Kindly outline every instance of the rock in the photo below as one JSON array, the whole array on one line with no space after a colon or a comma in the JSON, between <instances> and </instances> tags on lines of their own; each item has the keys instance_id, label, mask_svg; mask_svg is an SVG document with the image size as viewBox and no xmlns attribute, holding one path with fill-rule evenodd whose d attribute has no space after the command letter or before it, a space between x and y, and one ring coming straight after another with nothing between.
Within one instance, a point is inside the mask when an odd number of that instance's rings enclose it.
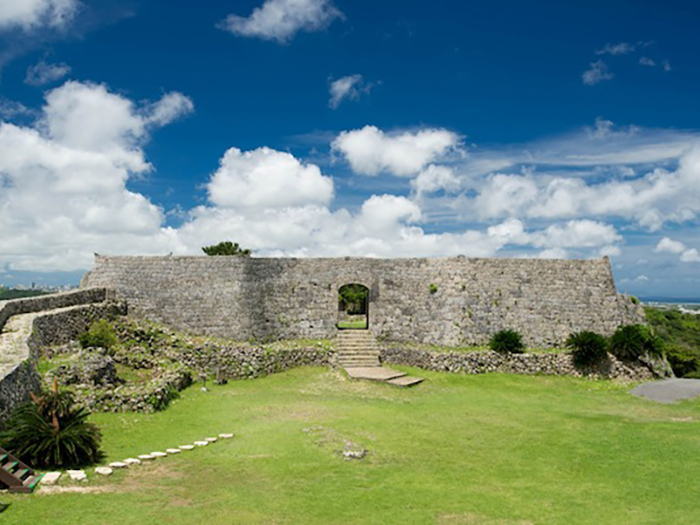
<instances>
[{"instance_id":1,"label":"rock","mask_svg":"<svg viewBox=\"0 0 700 525\"><path fill-rule=\"evenodd\" d=\"M166 457L167 455L167 453L156 451L158 452L151 452L151 454L149 454L155 458L159 458Z\"/></svg>"},{"instance_id":2,"label":"rock","mask_svg":"<svg viewBox=\"0 0 700 525\"><path fill-rule=\"evenodd\" d=\"M123 461L128 465L137 465L142 463L140 459L132 458L128 458Z\"/></svg>"},{"instance_id":3,"label":"rock","mask_svg":"<svg viewBox=\"0 0 700 525\"><path fill-rule=\"evenodd\" d=\"M210 443L207 441L196 441L195 440L194 445L199 446L206 446Z\"/></svg>"},{"instance_id":4,"label":"rock","mask_svg":"<svg viewBox=\"0 0 700 525\"><path fill-rule=\"evenodd\" d=\"M128 463L126 462L113 462L109 464L109 467L116 469L126 468L128 467Z\"/></svg>"},{"instance_id":5,"label":"rock","mask_svg":"<svg viewBox=\"0 0 700 525\"><path fill-rule=\"evenodd\" d=\"M218 437L225 439L229 439L233 437L235 435L231 433L223 433L218 435L220 436Z\"/></svg>"},{"instance_id":6,"label":"rock","mask_svg":"<svg viewBox=\"0 0 700 525\"><path fill-rule=\"evenodd\" d=\"M219 439L215 437L207 437L206 440L207 441L211 443L213 443L217 441Z\"/></svg>"},{"instance_id":7,"label":"rock","mask_svg":"<svg viewBox=\"0 0 700 525\"><path fill-rule=\"evenodd\" d=\"M143 461L148 461L155 460L155 457L152 455L146 454L142 454L144 455L139 455L138 458L139 459Z\"/></svg>"},{"instance_id":8,"label":"rock","mask_svg":"<svg viewBox=\"0 0 700 525\"><path fill-rule=\"evenodd\" d=\"M181 450L178 448L170 448L166 449L166 451L167 454L176 454L181 453Z\"/></svg>"},{"instance_id":9,"label":"rock","mask_svg":"<svg viewBox=\"0 0 700 525\"><path fill-rule=\"evenodd\" d=\"M179 449L189 451L194 449L195 448L194 445L182 445L178 447Z\"/></svg>"},{"instance_id":10,"label":"rock","mask_svg":"<svg viewBox=\"0 0 700 525\"><path fill-rule=\"evenodd\" d=\"M48 472L42 477L41 482L42 485L55 485L58 481L60 478L62 474L61 472Z\"/></svg>"},{"instance_id":11,"label":"rock","mask_svg":"<svg viewBox=\"0 0 700 525\"><path fill-rule=\"evenodd\" d=\"M112 475L114 471L112 468L108 467L98 467L94 469L96 473L101 475L106 476Z\"/></svg>"},{"instance_id":12,"label":"rock","mask_svg":"<svg viewBox=\"0 0 700 525\"><path fill-rule=\"evenodd\" d=\"M72 481L87 481L87 477L84 471L82 470L68 470L66 471Z\"/></svg>"}]
</instances>

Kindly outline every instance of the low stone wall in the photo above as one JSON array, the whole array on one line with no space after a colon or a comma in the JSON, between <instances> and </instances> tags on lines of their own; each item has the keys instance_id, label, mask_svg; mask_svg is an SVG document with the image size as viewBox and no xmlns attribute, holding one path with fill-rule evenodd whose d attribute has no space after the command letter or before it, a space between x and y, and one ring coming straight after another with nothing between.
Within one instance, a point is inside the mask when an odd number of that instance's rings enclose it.
<instances>
[{"instance_id":1,"label":"low stone wall","mask_svg":"<svg viewBox=\"0 0 700 525\"><path fill-rule=\"evenodd\" d=\"M0 331L10 317L16 315L52 310L74 306L98 303L106 301L108 297L108 291L104 288L89 288L67 292L0 302Z\"/></svg>"},{"instance_id":2,"label":"low stone wall","mask_svg":"<svg viewBox=\"0 0 700 525\"><path fill-rule=\"evenodd\" d=\"M0 431L14 409L29 398L29 392L39 392L41 384L40 378L35 369L31 361L22 361L16 365L12 371L11 371L0 380Z\"/></svg>"},{"instance_id":3,"label":"low stone wall","mask_svg":"<svg viewBox=\"0 0 700 525\"><path fill-rule=\"evenodd\" d=\"M91 324L98 319L105 319L112 320L121 315L126 315L127 311L126 303L121 302L108 301L103 303L78 306L47 313L36 317L33 323L33 330L27 344L35 355L41 347L64 344L76 339L81 334L88 330Z\"/></svg>"},{"instance_id":4,"label":"low stone wall","mask_svg":"<svg viewBox=\"0 0 700 525\"><path fill-rule=\"evenodd\" d=\"M225 346L223 347L210 347L182 351L179 357L182 363L196 370L205 370L214 375L219 374L220 377L228 379L246 379L259 377L302 366L329 366L334 363L335 351L319 347L313 347L293 349L277 349L273 350L240 346ZM178 355L171 355L171 359L177 359Z\"/></svg>"},{"instance_id":5,"label":"low stone wall","mask_svg":"<svg viewBox=\"0 0 700 525\"><path fill-rule=\"evenodd\" d=\"M532 353L505 355L490 351L460 352L436 352L396 346L398 347L381 347L381 359L386 364L397 364L421 368L426 370L468 374L478 374L494 372L530 375L538 374L580 377L594 377L637 381L653 379L654 375L644 364L623 362L610 355L607 362L597 367L581 368L575 366L570 353Z\"/></svg>"}]
</instances>

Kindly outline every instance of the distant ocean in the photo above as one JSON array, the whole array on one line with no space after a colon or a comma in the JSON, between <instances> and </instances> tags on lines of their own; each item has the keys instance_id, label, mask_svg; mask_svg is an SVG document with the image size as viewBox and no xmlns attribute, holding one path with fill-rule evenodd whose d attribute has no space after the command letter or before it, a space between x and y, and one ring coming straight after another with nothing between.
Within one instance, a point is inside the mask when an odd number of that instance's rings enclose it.
<instances>
[{"instance_id":1,"label":"distant ocean","mask_svg":"<svg viewBox=\"0 0 700 525\"><path fill-rule=\"evenodd\" d=\"M683 298L661 297L639 297L640 300L644 305L660 307L670 309L668 308L678 309L683 312L689 313L700 314L700 298Z\"/></svg>"}]
</instances>

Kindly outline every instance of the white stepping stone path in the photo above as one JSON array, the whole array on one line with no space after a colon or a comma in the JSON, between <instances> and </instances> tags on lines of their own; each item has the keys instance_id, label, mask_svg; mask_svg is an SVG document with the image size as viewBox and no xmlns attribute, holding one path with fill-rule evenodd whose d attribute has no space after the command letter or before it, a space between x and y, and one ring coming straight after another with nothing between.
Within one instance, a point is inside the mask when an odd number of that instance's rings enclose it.
<instances>
[{"instance_id":1,"label":"white stepping stone path","mask_svg":"<svg viewBox=\"0 0 700 525\"><path fill-rule=\"evenodd\" d=\"M196 441L193 443L197 446L206 446L210 443L207 441Z\"/></svg>"},{"instance_id":2,"label":"white stepping stone path","mask_svg":"<svg viewBox=\"0 0 700 525\"><path fill-rule=\"evenodd\" d=\"M223 434L219 434L219 437L224 439L228 439L232 438L234 434L230 433L221 433Z\"/></svg>"},{"instance_id":3,"label":"white stepping stone path","mask_svg":"<svg viewBox=\"0 0 700 525\"><path fill-rule=\"evenodd\" d=\"M142 463L141 460L134 458L128 458L123 461L128 465L138 465Z\"/></svg>"},{"instance_id":4,"label":"white stepping stone path","mask_svg":"<svg viewBox=\"0 0 700 525\"><path fill-rule=\"evenodd\" d=\"M128 463L126 462L113 462L109 464L109 467L116 469L126 468L128 467Z\"/></svg>"},{"instance_id":5,"label":"white stepping stone path","mask_svg":"<svg viewBox=\"0 0 700 525\"><path fill-rule=\"evenodd\" d=\"M157 452L151 452L151 454L149 454L155 458L159 458L166 457L167 455L167 453L163 452L155 451Z\"/></svg>"},{"instance_id":6,"label":"white stepping stone path","mask_svg":"<svg viewBox=\"0 0 700 525\"><path fill-rule=\"evenodd\" d=\"M41 480L41 484L44 485L55 485L58 481L60 478L62 473L60 472L50 472L45 474Z\"/></svg>"},{"instance_id":7,"label":"white stepping stone path","mask_svg":"<svg viewBox=\"0 0 700 525\"><path fill-rule=\"evenodd\" d=\"M112 468L108 467L98 467L94 469L96 473L101 475L106 476L112 475L114 471Z\"/></svg>"},{"instance_id":8,"label":"white stepping stone path","mask_svg":"<svg viewBox=\"0 0 700 525\"><path fill-rule=\"evenodd\" d=\"M189 451L190 451L194 449L195 448L194 445L182 445L178 447L182 450Z\"/></svg>"},{"instance_id":9,"label":"white stepping stone path","mask_svg":"<svg viewBox=\"0 0 700 525\"><path fill-rule=\"evenodd\" d=\"M217 441L219 439L215 437L207 437L206 440L207 441L211 443L213 443Z\"/></svg>"},{"instance_id":10,"label":"white stepping stone path","mask_svg":"<svg viewBox=\"0 0 700 525\"><path fill-rule=\"evenodd\" d=\"M166 448L166 453L171 454L177 454L181 453L181 450L178 448L168 448L167 450Z\"/></svg>"},{"instance_id":11,"label":"white stepping stone path","mask_svg":"<svg viewBox=\"0 0 700 525\"><path fill-rule=\"evenodd\" d=\"M148 454L142 454L144 455L139 455L138 458L139 459L143 461L150 461L155 459L156 458L152 455Z\"/></svg>"},{"instance_id":12,"label":"white stepping stone path","mask_svg":"<svg viewBox=\"0 0 700 525\"><path fill-rule=\"evenodd\" d=\"M87 477L84 471L82 470L67 470L67 472L70 478L75 481L87 481Z\"/></svg>"}]
</instances>

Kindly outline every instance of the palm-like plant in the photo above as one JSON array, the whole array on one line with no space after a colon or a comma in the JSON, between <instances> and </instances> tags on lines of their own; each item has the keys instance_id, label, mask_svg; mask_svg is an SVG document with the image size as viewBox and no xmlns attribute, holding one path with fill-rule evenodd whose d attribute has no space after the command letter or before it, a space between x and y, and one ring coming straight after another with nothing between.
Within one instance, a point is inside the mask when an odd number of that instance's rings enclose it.
<instances>
[{"instance_id":1,"label":"palm-like plant","mask_svg":"<svg viewBox=\"0 0 700 525\"><path fill-rule=\"evenodd\" d=\"M9 420L6 431L0 434L0 442L4 448L12 452L26 463L38 468L79 467L98 462L104 457L100 449L101 433L97 426L86 421L90 413L85 409L75 406L72 393L59 390L55 380L53 389L38 396L32 394L32 400L16 409Z\"/></svg>"}]
</instances>

